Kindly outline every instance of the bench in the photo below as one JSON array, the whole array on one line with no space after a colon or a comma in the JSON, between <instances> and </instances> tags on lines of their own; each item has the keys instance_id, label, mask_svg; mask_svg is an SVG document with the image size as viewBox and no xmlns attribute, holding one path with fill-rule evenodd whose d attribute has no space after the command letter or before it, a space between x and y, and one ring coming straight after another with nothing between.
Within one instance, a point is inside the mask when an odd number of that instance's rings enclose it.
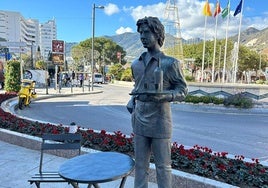
<instances>
[{"instance_id":1,"label":"bench","mask_svg":"<svg viewBox=\"0 0 268 188\"><path fill-rule=\"evenodd\" d=\"M81 153L81 140L82 138L80 134L75 134L67 133L65 134L44 134L42 137L41 151L39 169L39 173L38 173L31 177L32 178L27 181L31 184L35 183L36 187L39 188L41 183L56 183L65 182L69 183L69 182L61 177L60 176L57 171L50 171L52 172L47 171L43 171L43 159L46 151L50 150L50 151L54 150L54 152L60 150L74 150L76 151L76 155L80 155Z\"/></svg>"}]
</instances>

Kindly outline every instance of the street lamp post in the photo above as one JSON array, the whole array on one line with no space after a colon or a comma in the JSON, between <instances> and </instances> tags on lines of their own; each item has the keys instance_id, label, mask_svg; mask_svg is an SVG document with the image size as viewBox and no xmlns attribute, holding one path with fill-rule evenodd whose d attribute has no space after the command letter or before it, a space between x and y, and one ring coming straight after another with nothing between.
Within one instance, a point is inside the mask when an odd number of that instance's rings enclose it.
<instances>
[{"instance_id":1,"label":"street lamp post","mask_svg":"<svg viewBox=\"0 0 268 188\"><path fill-rule=\"evenodd\" d=\"M34 57L33 52L34 54L33 49L34 45L32 44L34 43L32 40L31 45L31 68L34 69L35 68L34 63Z\"/></svg>"},{"instance_id":2,"label":"street lamp post","mask_svg":"<svg viewBox=\"0 0 268 188\"><path fill-rule=\"evenodd\" d=\"M91 56L92 60L91 61L91 91L93 91L93 82L94 66L94 42L95 26L95 10L96 8L100 9L104 9L104 6L95 6L95 4L94 2L92 9L92 45L91 54L92 52Z\"/></svg>"}]
</instances>

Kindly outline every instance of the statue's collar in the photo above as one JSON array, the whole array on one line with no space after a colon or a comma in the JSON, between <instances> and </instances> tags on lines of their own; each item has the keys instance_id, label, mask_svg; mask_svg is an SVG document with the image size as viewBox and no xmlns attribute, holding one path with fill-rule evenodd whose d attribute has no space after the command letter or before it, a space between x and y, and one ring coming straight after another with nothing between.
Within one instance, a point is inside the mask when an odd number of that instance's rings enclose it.
<instances>
[{"instance_id":1,"label":"statue's collar","mask_svg":"<svg viewBox=\"0 0 268 188\"><path fill-rule=\"evenodd\" d=\"M163 52L159 51L161 52L155 54L148 59L150 59L155 58L153 59L157 60L162 56L164 55ZM148 52L143 52L139 58L139 61L145 60L146 56L147 54L148 56Z\"/></svg>"}]
</instances>

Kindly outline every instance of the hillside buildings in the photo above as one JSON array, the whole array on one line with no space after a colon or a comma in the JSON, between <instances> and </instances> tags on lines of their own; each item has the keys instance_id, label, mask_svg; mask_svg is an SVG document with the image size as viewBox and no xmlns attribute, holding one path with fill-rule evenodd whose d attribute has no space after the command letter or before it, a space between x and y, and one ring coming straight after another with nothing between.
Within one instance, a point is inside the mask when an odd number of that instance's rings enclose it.
<instances>
[{"instance_id":1,"label":"hillside buildings","mask_svg":"<svg viewBox=\"0 0 268 188\"><path fill-rule=\"evenodd\" d=\"M57 30L56 23L55 19L50 20L45 23L39 23L39 21L35 19L26 19L18 12L6 11L0 10L0 37L2 41L13 42L25 42L27 46L23 47L25 52L33 55L36 54L37 50L40 49L41 56L46 60L50 51L52 47L52 40L57 40ZM16 52L16 49L12 49L10 46L9 51L12 52Z\"/></svg>"}]
</instances>

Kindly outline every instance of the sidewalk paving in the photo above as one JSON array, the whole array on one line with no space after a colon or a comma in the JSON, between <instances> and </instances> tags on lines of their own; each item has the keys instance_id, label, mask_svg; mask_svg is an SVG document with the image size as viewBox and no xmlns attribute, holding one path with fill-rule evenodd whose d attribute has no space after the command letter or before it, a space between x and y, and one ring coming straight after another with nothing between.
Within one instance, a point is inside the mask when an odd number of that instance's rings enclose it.
<instances>
[{"instance_id":1,"label":"sidewalk paving","mask_svg":"<svg viewBox=\"0 0 268 188\"><path fill-rule=\"evenodd\" d=\"M0 188L35 188L35 185L31 185L28 181L29 178L36 173L38 173L39 162L40 156L40 151L33 150L22 147L4 142L0 141L0 175L1 173L0 179L1 185L0 183ZM46 154L45 158L44 169L49 168L49 170L53 170L53 169L57 170L62 163L68 159L52 155ZM41 183L41 187L52 188L72 188L72 186L67 183L54 183L56 184L51 183L47 184L45 183ZM121 179L110 182L104 183L99 184L101 188L118 188L120 184ZM134 177L128 176L126 181L125 188L130 188L134 186ZM154 183L149 183L149 188L157 188L157 185ZM88 184L79 184L80 188L86 188Z\"/></svg>"}]
</instances>

